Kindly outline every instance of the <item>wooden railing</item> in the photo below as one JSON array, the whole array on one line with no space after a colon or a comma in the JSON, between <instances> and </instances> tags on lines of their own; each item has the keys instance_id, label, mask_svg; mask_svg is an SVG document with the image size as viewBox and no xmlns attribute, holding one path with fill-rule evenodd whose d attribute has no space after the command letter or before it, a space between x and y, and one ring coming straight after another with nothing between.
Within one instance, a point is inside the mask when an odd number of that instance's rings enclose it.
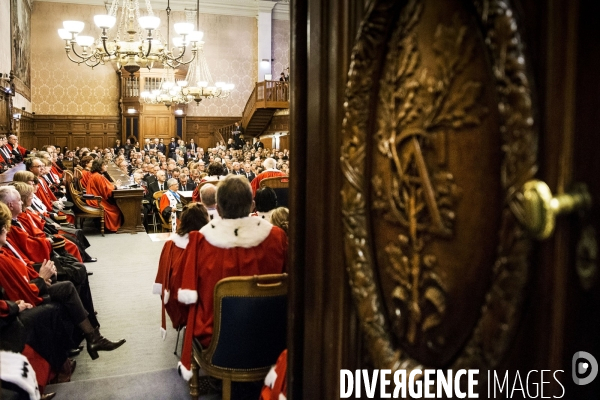
<instances>
[{"instance_id":1,"label":"wooden railing","mask_svg":"<svg viewBox=\"0 0 600 400\"><path fill-rule=\"evenodd\" d=\"M289 82L275 81L265 81L261 82L257 82L251 94L250 95L242 113L241 126L246 128L256 109L272 108L279 109L285 109L289 108ZM236 125L232 124L216 129L217 140L222 140L225 144L231 136Z\"/></svg>"},{"instance_id":2,"label":"wooden railing","mask_svg":"<svg viewBox=\"0 0 600 400\"><path fill-rule=\"evenodd\" d=\"M257 82L254 89L247 102L242 115L242 126L246 127L255 110L261 108L268 108L285 109L289 108L289 81L264 81L262 82Z\"/></svg>"}]
</instances>

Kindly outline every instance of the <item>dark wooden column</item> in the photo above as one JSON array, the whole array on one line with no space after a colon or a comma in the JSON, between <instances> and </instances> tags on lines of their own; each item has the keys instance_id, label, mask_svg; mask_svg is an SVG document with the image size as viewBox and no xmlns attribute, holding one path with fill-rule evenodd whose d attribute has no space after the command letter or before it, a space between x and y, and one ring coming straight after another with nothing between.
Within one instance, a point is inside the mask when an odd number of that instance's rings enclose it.
<instances>
[{"instance_id":1,"label":"dark wooden column","mask_svg":"<svg viewBox=\"0 0 600 400\"><path fill-rule=\"evenodd\" d=\"M359 23L363 15L364 2L345 0L329 1L311 0L291 2L291 83L292 87L291 104L292 193L291 268L291 303L289 349L290 353L288 399L338 399L339 368L354 368L358 363L359 335L349 293L343 257L340 206L341 174L339 165L341 140L340 133L343 115L343 101L352 47Z\"/></svg>"}]
</instances>

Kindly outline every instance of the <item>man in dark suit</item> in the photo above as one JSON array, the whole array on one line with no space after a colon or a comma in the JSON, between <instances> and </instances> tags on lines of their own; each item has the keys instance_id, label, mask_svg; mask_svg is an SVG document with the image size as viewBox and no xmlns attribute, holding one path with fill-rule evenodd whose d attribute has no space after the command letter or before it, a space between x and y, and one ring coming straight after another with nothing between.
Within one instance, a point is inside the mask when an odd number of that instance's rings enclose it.
<instances>
[{"instance_id":1,"label":"man in dark suit","mask_svg":"<svg viewBox=\"0 0 600 400\"><path fill-rule=\"evenodd\" d=\"M255 142L253 146L254 146L255 150L258 150L260 148L264 148L264 144L261 141L260 137L258 137L256 142Z\"/></svg>"},{"instance_id":2,"label":"man in dark suit","mask_svg":"<svg viewBox=\"0 0 600 400\"><path fill-rule=\"evenodd\" d=\"M179 186L178 190L181 191L193 191L196 187L196 183L190 180L189 179L187 175L183 174L179 176Z\"/></svg>"},{"instance_id":3,"label":"man in dark suit","mask_svg":"<svg viewBox=\"0 0 600 400\"><path fill-rule=\"evenodd\" d=\"M194 139L190 139L190 143L187 145L186 146L187 149L191 151L191 153L196 154L197 150L197 146L194 141Z\"/></svg>"},{"instance_id":4,"label":"man in dark suit","mask_svg":"<svg viewBox=\"0 0 600 400\"><path fill-rule=\"evenodd\" d=\"M252 182L256 175L255 174L251 169L251 167L250 163L246 163L244 166L244 175L248 178L249 182Z\"/></svg>"},{"instance_id":5,"label":"man in dark suit","mask_svg":"<svg viewBox=\"0 0 600 400\"><path fill-rule=\"evenodd\" d=\"M168 188L166 182L166 176L165 171L161 170L159 170L156 174L156 176L157 180L151 184L149 185L150 195L153 199L154 192L155 193L159 191L168 190Z\"/></svg>"},{"instance_id":6,"label":"man in dark suit","mask_svg":"<svg viewBox=\"0 0 600 400\"><path fill-rule=\"evenodd\" d=\"M230 172L236 175L245 175L244 169L241 168L241 164L238 162L233 162L232 167L232 171Z\"/></svg>"},{"instance_id":7,"label":"man in dark suit","mask_svg":"<svg viewBox=\"0 0 600 400\"><path fill-rule=\"evenodd\" d=\"M175 153L176 148L177 150L178 145L174 138L171 138L171 140L168 146L168 154L167 156L174 159Z\"/></svg>"},{"instance_id":8,"label":"man in dark suit","mask_svg":"<svg viewBox=\"0 0 600 400\"><path fill-rule=\"evenodd\" d=\"M166 147L164 144L164 139L160 139L158 144L157 145L156 149L164 155L166 155ZM156 140L158 140L157 138Z\"/></svg>"}]
</instances>

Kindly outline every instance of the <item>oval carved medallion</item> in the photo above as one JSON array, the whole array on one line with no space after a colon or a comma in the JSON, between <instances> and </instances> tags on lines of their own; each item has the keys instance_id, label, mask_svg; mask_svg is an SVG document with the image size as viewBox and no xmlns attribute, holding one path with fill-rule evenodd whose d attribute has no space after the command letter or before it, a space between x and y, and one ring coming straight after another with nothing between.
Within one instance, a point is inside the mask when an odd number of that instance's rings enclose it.
<instances>
[{"instance_id":1,"label":"oval carved medallion","mask_svg":"<svg viewBox=\"0 0 600 400\"><path fill-rule=\"evenodd\" d=\"M530 87L522 45L510 3L502 0L444 1L413 0L404 2L385 0L371 2L354 49L346 94L346 113L343 128L342 167L344 178L342 201L347 267L352 291L368 347L378 368L490 368L498 364L507 348L516 325L528 271L527 259L530 242L517 220L521 212L522 185L536 174L537 135L534 129Z\"/></svg>"}]
</instances>

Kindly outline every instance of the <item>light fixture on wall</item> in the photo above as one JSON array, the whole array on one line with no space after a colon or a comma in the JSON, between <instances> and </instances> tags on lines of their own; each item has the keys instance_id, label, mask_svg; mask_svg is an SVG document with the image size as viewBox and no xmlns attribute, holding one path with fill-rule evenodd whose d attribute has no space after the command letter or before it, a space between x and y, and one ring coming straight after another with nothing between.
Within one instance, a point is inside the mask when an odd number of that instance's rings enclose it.
<instances>
[{"instance_id":1,"label":"light fixture on wall","mask_svg":"<svg viewBox=\"0 0 600 400\"><path fill-rule=\"evenodd\" d=\"M92 67L111 61L115 63L118 69L123 68L132 74L144 67L151 69L156 62L173 67L190 63L196 56L198 42L202 40L203 32L193 31L193 24L187 23L178 23L174 25L175 32L181 36L173 39L174 49L169 48L169 42L164 43L157 29L160 23L160 19L154 15L149 0L145 0L147 15L140 16L139 0L113 0L108 15L96 15L93 22L103 31L97 41L91 36L80 35L84 28L85 23L78 21L63 21L63 29L58 29L58 34L65 42L65 50L69 59L78 64L83 64ZM117 33L109 40L108 31L116 24L119 5L122 2ZM184 57L189 47L191 51L191 58L184 62ZM170 7L168 2L167 15L170 16ZM80 49L75 48L76 43Z\"/></svg>"}]
</instances>

